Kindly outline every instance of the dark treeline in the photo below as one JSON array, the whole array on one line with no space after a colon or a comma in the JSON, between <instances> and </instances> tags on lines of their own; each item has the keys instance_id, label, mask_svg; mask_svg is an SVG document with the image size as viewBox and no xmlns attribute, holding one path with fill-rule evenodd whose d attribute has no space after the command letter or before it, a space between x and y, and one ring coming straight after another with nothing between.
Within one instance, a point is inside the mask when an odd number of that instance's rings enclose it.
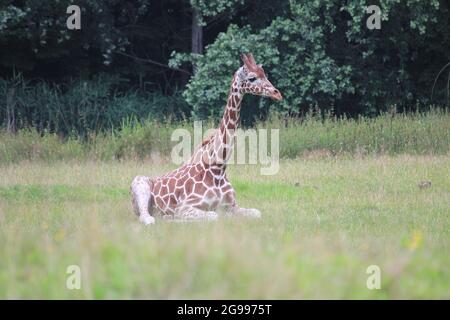
<instances>
[{"instance_id":1,"label":"dark treeline","mask_svg":"<svg viewBox=\"0 0 450 320\"><path fill-rule=\"evenodd\" d=\"M367 21L374 12L366 12L368 1L306 0L287 1L227 0L200 1L150 0L72 0L2 0L0 4L0 125L9 131L32 126L41 131L52 131L64 134L81 134L119 126L127 118L143 119L148 118L164 121L220 116L232 74L240 66L239 53L251 51L259 62L264 64L271 80L282 92L285 98L281 104L251 96L244 101L243 118L245 122L266 118L271 111L294 117L301 115L313 108L337 115L375 115L388 110L424 110L431 105L449 106L449 82L450 42L449 3L445 0L385 2L373 1L381 10L380 30L367 28ZM65 22L71 14L65 11L71 3L81 7L81 30L69 30Z\"/></svg>"}]
</instances>

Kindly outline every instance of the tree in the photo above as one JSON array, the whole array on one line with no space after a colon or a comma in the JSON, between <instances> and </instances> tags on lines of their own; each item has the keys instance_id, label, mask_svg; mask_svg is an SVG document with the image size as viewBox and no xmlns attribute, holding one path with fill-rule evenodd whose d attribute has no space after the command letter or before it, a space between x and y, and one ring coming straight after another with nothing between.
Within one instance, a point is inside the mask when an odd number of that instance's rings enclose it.
<instances>
[{"instance_id":1,"label":"tree","mask_svg":"<svg viewBox=\"0 0 450 320\"><path fill-rule=\"evenodd\" d=\"M243 119L248 120L256 116L265 117L271 110L295 117L314 107L340 114L360 114L373 115L394 105L399 109L416 109L431 104L450 104L448 67L450 50L449 3L443 0L419 1L415 0L395 1L381 0L369 3L380 6L382 18L380 31L366 28L368 0L339 1L335 0L274 0L270 1L248 0L139 0L135 1L113 0L80 0L82 20L81 30L68 30L66 26L67 8L73 2L68 0L0 0L0 79L6 99L0 101L0 116L6 125L25 117L32 119L46 119L53 116L43 106L39 111L26 109L19 112L19 104L15 103L21 90L12 90L17 83L14 76L20 73L30 89L43 80L51 91L57 86L63 95L73 84L75 79L92 83L108 82L110 94L135 92L142 98L148 93L155 93L165 97L164 106L171 105L163 114L189 114L191 109L194 116L200 118L221 116L232 73L240 66L239 53L247 51L253 52L258 61L264 64L270 78L283 93L285 101L274 104L270 100L249 97L244 100ZM186 101L193 107L186 106L178 94L183 88ZM69 110L76 110L76 106L68 106L58 112L72 114ZM117 111L114 117L125 114Z\"/></svg>"},{"instance_id":2,"label":"tree","mask_svg":"<svg viewBox=\"0 0 450 320\"><path fill-rule=\"evenodd\" d=\"M265 64L273 81L285 96L284 102L273 106L279 111L288 114L299 114L316 105L324 109L332 109L338 113L355 113L374 114L394 103L399 107L407 108L420 104L428 103L433 77L421 74L425 68L431 67L423 53L430 52L430 43L435 44L431 51L437 56L440 66L444 65L449 42L440 43L439 36L448 39L449 30L442 30L442 25L448 25L448 5L437 0L427 2L407 1L399 2L383 1L379 4L382 9L382 30L371 30L366 27L366 2L361 0L349 1L345 6L336 0L316 1L291 1L289 11L283 16L275 17L269 26L256 30L249 26L239 27L233 24L213 42L202 56L189 56L173 55L172 65L178 65L188 59L197 65L198 72L191 79L184 93L186 100L192 105L196 117L219 116L226 96L231 75L239 66L239 52L252 51L257 59ZM259 106L265 109L270 108L268 100L261 100ZM426 83L425 88L420 83Z\"/></svg>"},{"instance_id":3,"label":"tree","mask_svg":"<svg viewBox=\"0 0 450 320\"><path fill-rule=\"evenodd\" d=\"M111 64L113 55L115 51L123 52L129 43L126 33L120 28L124 25L135 22L139 17L146 13L148 6L148 0L141 0L131 3L115 0L81 0L76 3L81 8L82 24L81 30L73 31L68 29L66 25L67 14L66 9L74 1L46 1L36 0L14 1L8 0L3 4L3 8L0 12L0 46L9 50L0 50L0 60L2 65L8 67L13 66L21 70L33 70L40 63L51 63L55 60L63 61L67 70L71 63L78 63L77 68L89 68L96 63L107 65ZM89 55L91 61L86 61L80 66L81 57Z\"/></svg>"}]
</instances>

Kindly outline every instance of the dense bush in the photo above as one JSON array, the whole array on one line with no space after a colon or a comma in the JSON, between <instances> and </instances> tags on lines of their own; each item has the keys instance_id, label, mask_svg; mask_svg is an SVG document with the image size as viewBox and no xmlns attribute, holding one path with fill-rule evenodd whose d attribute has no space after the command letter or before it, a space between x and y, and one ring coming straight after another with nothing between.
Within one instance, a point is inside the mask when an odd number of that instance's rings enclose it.
<instances>
[{"instance_id":1,"label":"dense bush","mask_svg":"<svg viewBox=\"0 0 450 320\"><path fill-rule=\"evenodd\" d=\"M191 79L184 94L185 98L194 108L194 114L200 118L220 115L229 87L232 73L240 66L239 52L253 51L257 61L265 65L272 82L279 88L286 99L281 103L272 103L266 99L259 102L259 107L268 109L268 104L286 114L301 114L315 105L324 110L332 109L337 113L373 115L395 104L400 109L409 109L429 105L432 88L439 70L448 62L448 53L450 49L450 34L448 28L449 5L444 1L381 1L381 30L371 30L366 27L366 20L370 15L366 13L366 1L360 0L349 1L344 4L339 0L292 1L286 13L273 19L267 27L257 30L249 26L240 27L232 25L206 48L206 54L192 56L175 54L171 62L177 67L185 61L191 61L196 64L198 72ZM440 96L434 95L435 102L446 103L443 77L439 81Z\"/></svg>"},{"instance_id":2,"label":"dense bush","mask_svg":"<svg viewBox=\"0 0 450 320\"><path fill-rule=\"evenodd\" d=\"M41 81L34 83L24 80L22 76L18 75L10 81L0 79L0 96L8 98L0 100L0 119L6 119L7 104L10 104L14 114L8 117L14 117L15 126L19 128L34 127L40 132L54 132L65 135L74 134L85 137L89 132L97 132L120 127L124 119L132 117L139 119L151 118L157 120L180 120L190 115L190 108L178 92L170 96L165 96L159 92L143 93L136 90L120 90L124 83L119 77L100 75L91 80L77 80L64 85L52 85Z\"/></svg>"},{"instance_id":3,"label":"dense bush","mask_svg":"<svg viewBox=\"0 0 450 320\"><path fill-rule=\"evenodd\" d=\"M366 12L367 0L270 0L200 0L166 1L80 0L82 26L80 30L68 30L66 26L66 8L74 1L66 0L22 0L0 2L0 127L35 127L39 132L50 131L66 135L74 133L82 135L119 126L126 117L147 118L168 121L193 116L197 118L219 117L222 113L232 74L240 66L239 53L247 51L253 52L257 60L264 65L272 82L280 89L285 99L279 104L266 99L246 97L242 113L244 123L265 119L272 111L295 117L303 115L312 107L338 115L373 116L394 106L399 110L420 110L430 105L450 106L449 71L450 33L448 19L450 12L449 2L444 0L419 1L415 0L393 1L380 0L369 3L381 7L381 30L370 30L365 24L371 13ZM26 80L14 75L23 74Z\"/></svg>"}]
</instances>

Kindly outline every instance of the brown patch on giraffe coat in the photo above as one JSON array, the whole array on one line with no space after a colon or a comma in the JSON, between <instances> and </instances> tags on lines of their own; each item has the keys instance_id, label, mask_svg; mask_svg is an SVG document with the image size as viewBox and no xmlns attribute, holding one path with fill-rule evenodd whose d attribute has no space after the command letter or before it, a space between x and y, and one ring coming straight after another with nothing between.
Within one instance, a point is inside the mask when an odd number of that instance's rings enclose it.
<instances>
[{"instance_id":1,"label":"brown patch on giraffe coat","mask_svg":"<svg viewBox=\"0 0 450 320\"><path fill-rule=\"evenodd\" d=\"M240 104L240 100L242 100L237 96L233 96L233 107L235 107L235 108Z\"/></svg>"},{"instance_id":2,"label":"brown patch on giraffe coat","mask_svg":"<svg viewBox=\"0 0 450 320\"><path fill-rule=\"evenodd\" d=\"M229 118L235 121L237 120L237 115L236 117L237 112L233 110L230 110L229 113Z\"/></svg>"},{"instance_id":3,"label":"brown patch on giraffe coat","mask_svg":"<svg viewBox=\"0 0 450 320\"><path fill-rule=\"evenodd\" d=\"M167 184L169 191L173 192L175 189L176 183L176 179L172 177L171 179L170 177Z\"/></svg>"},{"instance_id":4,"label":"brown patch on giraffe coat","mask_svg":"<svg viewBox=\"0 0 450 320\"><path fill-rule=\"evenodd\" d=\"M213 183L214 178L213 175L209 169L208 172L207 170L203 176L203 182L207 185L212 185Z\"/></svg>"},{"instance_id":5,"label":"brown patch on giraffe coat","mask_svg":"<svg viewBox=\"0 0 450 320\"><path fill-rule=\"evenodd\" d=\"M165 204L161 197L160 196L158 196L156 197L155 198L156 205L160 208L162 208L166 205Z\"/></svg>"},{"instance_id":6,"label":"brown patch on giraffe coat","mask_svg":"<svg viewBox=\"0 0 450 320\"><path fill-rule=\"evenodd\" d=\"M171 195L170 198L169 206L172 208L176 208L177 204L177 200L175 196L176 195Z\"/></svg>"},{"instance_id":7,"label":"brown patch on giraffe coat","mask_svg":"<svg viewBox=\"0 0 450 320\"><path fill-rule=\"evenodd\" d=\"M160 194L167 194L169 191L169 189L167 185L164 185L161 187Z\"/></svg>"},{"instance_id":8,"label":"brown patch on giraffe coat","mask_svg":"<svg viewBox=\"0 0 450 320\"><path fill-rule=\"evenodd\" d=\"M204 194L204 192L208 189L201 183L196 183L194 187L194 192L198 194Z\"/></svg>"},{"instance_id":9,"label":"brown patch on giraffe coat","mask_svg":"<svg viewBox=\"0 0 450 320\"><path fill-rule=\"evenodd\" d=\"M189 180L188 178L185 185L185 189L187 194L191 194L193 190L194 182L193 178L189 178Z\"/></svg>"},{"instance_id":10,"label":"brown patch on giraffe coat","mask_svg":"<svg viewBox=\"0 0 450 320\"><path fill-rule=\"evenodd\" d=\"M193 177L195 182L201 182L203 179L203 177L205 173L203 172L204 173L199 173L197 174Z\"/></svg>"},{"instance_id":11,"label":"brown patch on giraffe coat","mask_svg":"<svg viewBox=\"0 0 450 320\"><path fill-rule=\"evenodd\" d=\"M199 171L196 166L192 166L194 167L191 167L191 170L190 168L188 173L191 177L196 175Z\"/></svg>"}]
</instances>

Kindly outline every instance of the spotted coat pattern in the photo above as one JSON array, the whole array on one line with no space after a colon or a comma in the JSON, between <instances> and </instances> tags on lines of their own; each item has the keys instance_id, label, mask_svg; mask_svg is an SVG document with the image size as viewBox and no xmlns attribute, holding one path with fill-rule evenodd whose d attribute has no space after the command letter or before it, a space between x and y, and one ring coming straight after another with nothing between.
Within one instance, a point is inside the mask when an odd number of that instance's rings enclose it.
<instances>
[{"instance_id":1,"label":"spotted coat pattern","mask_svg":"<svg viewBox=\"0 0 450 320\"><path fill-rule=\"evenodd\" d=\"M144 176L136 176L131 185L132 202L135 212L143 224L151 224L155 222L154 216L160 215L164 218L182 220L201 219L212 220L218 217L217 212L222 212L228 215L242 215L256 217L260 217L261 213L256 209L245 209L237 206L235 192L226 176L226 164L230 157L234 142L234 136L239 122L241 103L243 97L246 93L271 97L277 100L281 100L281 95L268 80L261 65L256 65L252 54L242 55L244 65L234 74L225 110L220 125L194 152L190 160L177 169L161 177L151 178Z\"/></svg>"}]
</instances>

